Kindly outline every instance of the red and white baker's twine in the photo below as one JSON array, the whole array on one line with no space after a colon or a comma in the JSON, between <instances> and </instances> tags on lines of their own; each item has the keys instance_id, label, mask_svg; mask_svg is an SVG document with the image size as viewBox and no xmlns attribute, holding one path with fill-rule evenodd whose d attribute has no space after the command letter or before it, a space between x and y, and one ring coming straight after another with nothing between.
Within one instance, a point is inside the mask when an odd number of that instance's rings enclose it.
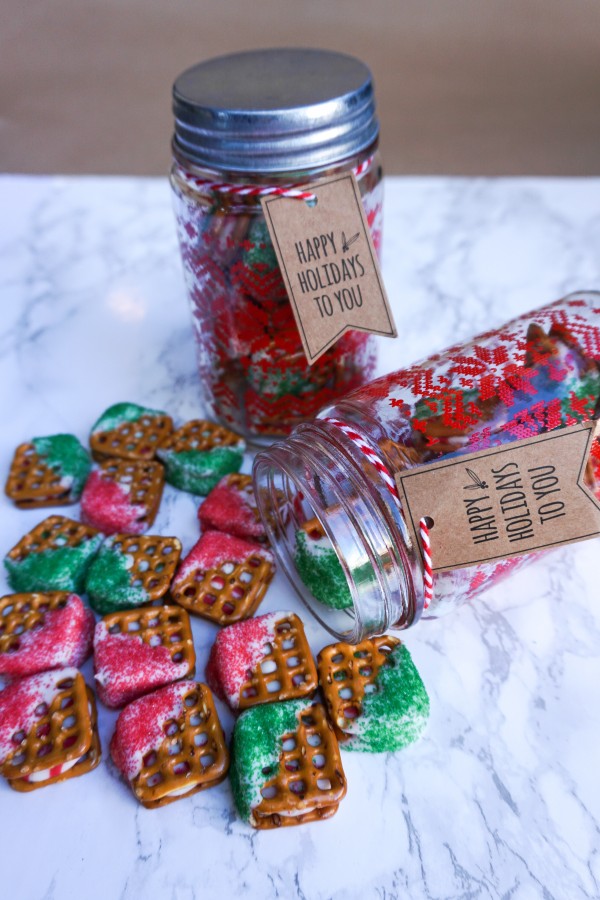
<instances>
[{"instance_id":1,"label":"red and white baker's twine","mask_svg":"<svg viewBox=\"0 0 600 900\"><path fill-rule=\"evenodd\" d=\"M361 435L348 424L336 419L327 417L325 421L339 428L361 451L377 471L392 495L397 506L401 510L401 501L394 478L387 467L376 453L364 440ZM428 522L426 518L422 518L419 523L420 538L422 546L423 560L424 594L424 608L428 607L431 602L433 594L433 572L431 552L431 547Z\"/></svg>"},{"instance_id":2,"label":"red and white baker's twine","mask_svg":"<svg viewBox=\"0 0 600 900\"><path fill-rule=\"evenodd\" d=\"M248 197L280 196L308 201L316 200L315 194L305 189L302 183L287 185L273 186L263 185L237 184L222 182L213 182L196 176L179 167L179 174L183 181L194 187L199 187L210 192ZM352 170L357 178L370 168L374 157L370 156Z\"/></svg>"}]
</instances>

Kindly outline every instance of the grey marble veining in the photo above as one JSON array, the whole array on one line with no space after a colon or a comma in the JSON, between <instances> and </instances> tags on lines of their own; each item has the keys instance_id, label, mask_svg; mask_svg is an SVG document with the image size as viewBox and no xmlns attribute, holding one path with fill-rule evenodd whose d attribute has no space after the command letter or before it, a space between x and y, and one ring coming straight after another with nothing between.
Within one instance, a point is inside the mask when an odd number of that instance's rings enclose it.
<instances>
[{"instance_id":1,"label":"grey marble veining","mask_svg":"<svg viewBox=\"0 0 600 900\"><path fill-rule=\"evenodd\" d=\"M598 542L590 542L553 552L452 616L420 624L404 636L431 695L431 718L424 739L401 754L385 756L344 755L349 792L334 819L313 825L257 834L236 819L227 783L154 812L141 809L106 760L116 714L99 709L104 762L93 774L27 795L15 794L0 782L0 823L3 895L12 900L110 900L224 898L426 898L432 900L490 898L575 900L600 897L600 785L598 775L600 652ZM0 178L0 382L2 386L1 471L6 473L15 444L38 434L72 431L84 440L98 413L110 403L127 399L168 408L180 420L201 412L190 329L166 180L20 177ZM397 342L381 340L381 371L397 367L575 289L600 287L600 180L395 178L387 181L384 273L400 336ZM156 531L180 535L186 551L197 536L196 499L167 488ZM44 515L38 511L18 511L3 499L0 533L3 553ZM282 576L277 577L261 609L297 608L297 602ZM215 631L208 623L193 622L200 678ZM316 623L307 622L311 644L317 651L328 639ZM232 717L220 706L225 729L231 731Z\"/></svg>"}]
</instances>

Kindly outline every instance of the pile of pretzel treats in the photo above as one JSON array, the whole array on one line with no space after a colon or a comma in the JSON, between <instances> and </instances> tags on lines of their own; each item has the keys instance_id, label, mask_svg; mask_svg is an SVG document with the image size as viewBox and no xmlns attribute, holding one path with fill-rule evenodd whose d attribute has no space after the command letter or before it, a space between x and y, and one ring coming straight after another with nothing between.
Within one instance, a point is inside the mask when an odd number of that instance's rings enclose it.
<instances>
[{"instance_id":1,"label":"pile of pretzel treats","mask_svg":"<svg viewBox=\"0 0 600 900\"><path fill-rule=\"evenodd\" d=\"M314 661L300 617L289 611L255 615L276 570L258 512L250 476L240 474L246 443L230 430L198 419L177 427L165 412L120 402L106 410L90 431L90 453L75 436L61 434L32 439L16 448L5 493L21 509L80 504L79 520L52 513L27 533L4 557L11 593L0 600L0 773L14 790L26 792L90 772L101 762L96 702L120 711L109 747L112 761L141 804L151 809L184 798L229 778L233 801L241 817L256 829L298 824L332 816L347 791L341 751L398 751L421 735L430 710L427 693L404 644L388 635L351 645L341 642L324 647ZM158 511L165 481L179 490L203 497L198 510L199 539L184 557L176 536L148 534ZM216 633L203 681L195 681L196 658L189 614L203 618ZM226 742L214 695L237 715L231 742ZM93 653L95 685L88 687L79 669Z\"/></svg>"}]
</instances>

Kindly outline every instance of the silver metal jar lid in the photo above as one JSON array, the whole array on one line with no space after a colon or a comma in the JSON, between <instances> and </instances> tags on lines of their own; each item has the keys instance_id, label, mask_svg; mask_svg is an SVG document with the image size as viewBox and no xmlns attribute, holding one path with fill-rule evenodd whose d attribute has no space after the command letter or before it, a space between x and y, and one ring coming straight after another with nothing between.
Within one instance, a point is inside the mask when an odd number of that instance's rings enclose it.
<instances>
[{"instance_id":1,"label":"silver metal jar lid","mask_svg":"<svg viewBox=\"0 0 600 900\"><path fill-rule=\"evenodd\" d=\"M211 59L184 71L173 85L173 109L175 117L175 149L192 163L222 172L259 173L295 172L327 166L359 153L371 145L378 135L379 125L376 117L372 76L367 66L352 56L330 51L298 48L282 48L243 52Z\"/></svg>"}]
</instances>

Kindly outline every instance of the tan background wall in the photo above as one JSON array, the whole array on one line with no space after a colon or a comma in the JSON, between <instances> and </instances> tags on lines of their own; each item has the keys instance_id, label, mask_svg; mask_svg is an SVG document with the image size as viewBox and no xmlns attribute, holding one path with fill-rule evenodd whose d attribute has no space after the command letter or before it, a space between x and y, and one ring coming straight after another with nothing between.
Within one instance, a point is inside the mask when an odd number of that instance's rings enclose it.
<instances>
[{"instance_id":1,"label":"tan background wall","mask_svg":"<svg viewBox=\"0 0 600 900\"><path fill-rule=\"evenodd\" d=\"M0 169L7 171L162 174L168 165L171 126L170 85L180 70L204 58L241 49L281 45L310 45L342 50L362 57L374 71L382 126L386 169L393 173L538 174L600 174L600 0L338 0L195 0L4 0L0 33Z\"/></svg>"}]
</instances>

